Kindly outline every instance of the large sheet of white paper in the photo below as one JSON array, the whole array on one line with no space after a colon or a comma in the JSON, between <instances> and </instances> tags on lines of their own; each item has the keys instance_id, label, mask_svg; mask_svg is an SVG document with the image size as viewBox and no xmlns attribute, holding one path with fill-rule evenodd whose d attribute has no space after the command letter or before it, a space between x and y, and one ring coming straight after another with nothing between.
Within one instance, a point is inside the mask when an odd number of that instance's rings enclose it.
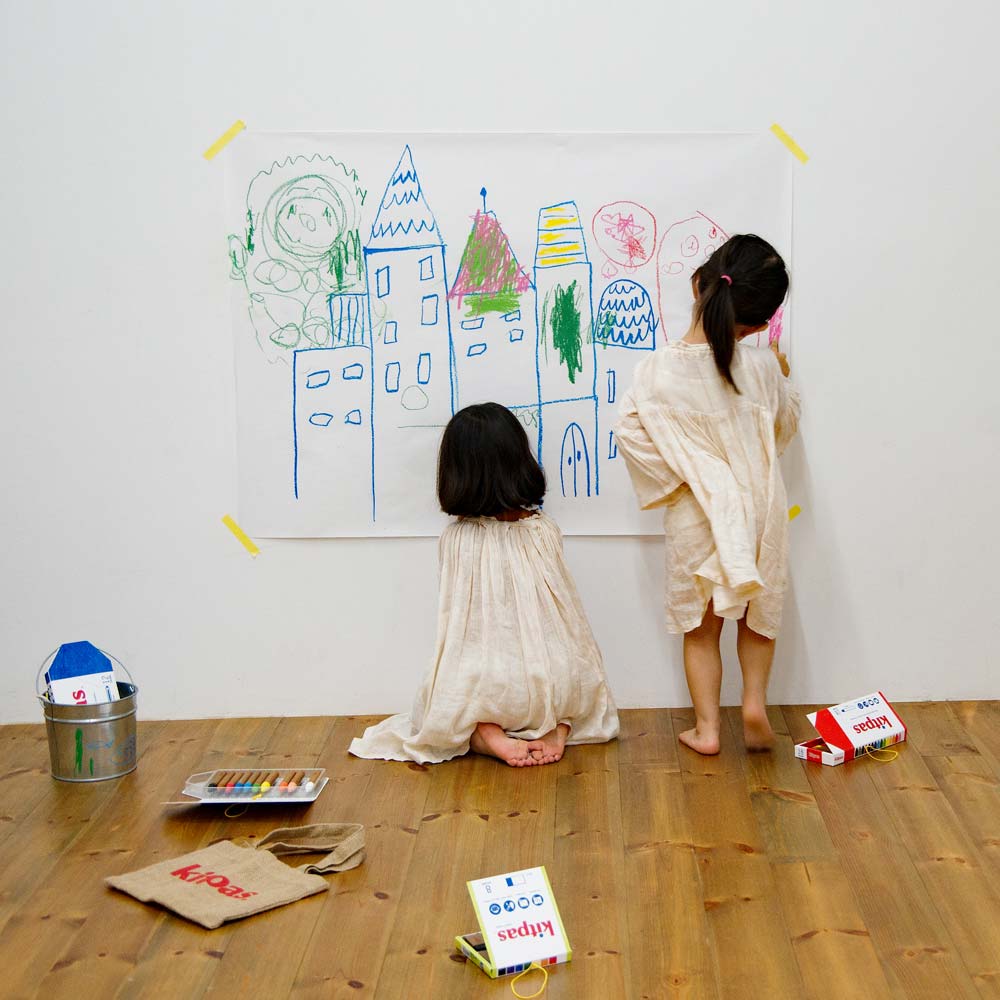
<instances>
[{"instance_id":1,"label":"large sheet of white paper","mask_svg":"<svg viewBox=\"0 0 1000 1000\"><path fill-rule=\"evenodd\" d=\"M659 514L639 512L610 428L636 363L657 347L684 334L690 321L692 271L731 234L752 232L769 239L788 260L791 247L791 156L770 134L318 134L246 133L227 150L229 245L236 354L241 523L258 537L437 535L444 524L435 496L436 454L442 429L455 410L491 399L507 406L521 419L548 476L547 510L568 534L646 534L660 531ZM787 309L773 321L772 337L788 330Z\"/></svg>"}]
</instances>

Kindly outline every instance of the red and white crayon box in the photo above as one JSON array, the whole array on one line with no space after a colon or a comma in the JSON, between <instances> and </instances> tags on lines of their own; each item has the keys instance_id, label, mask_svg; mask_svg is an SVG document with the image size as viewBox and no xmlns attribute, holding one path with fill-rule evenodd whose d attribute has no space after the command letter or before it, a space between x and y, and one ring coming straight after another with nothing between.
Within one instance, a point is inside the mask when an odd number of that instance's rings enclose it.
<instances>
[{"instance_id":1,"label":"red and white crayon box","mask_svg":"<svg viewBox=\"0 0 1000 1000\"><path fill-rule=\"evenodd\" d=\"M819 733L819 737L795 745L795 757L830 765L837 765L876 750L883 749L906 739L906 727L882 692L877 692L807 715L809 720Z\"/></svg>"}]
</instances>

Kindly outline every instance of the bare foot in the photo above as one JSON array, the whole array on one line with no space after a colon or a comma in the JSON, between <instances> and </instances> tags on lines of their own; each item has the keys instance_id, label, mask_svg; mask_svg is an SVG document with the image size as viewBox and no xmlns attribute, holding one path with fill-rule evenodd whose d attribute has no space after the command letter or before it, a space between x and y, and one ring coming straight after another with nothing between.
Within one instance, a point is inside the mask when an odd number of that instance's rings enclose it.
<instances>
[{"instance_id":1,"label":"bare foot","mask_svg":"<svg viewBox=\"0 0 1000 1000\"><path fill-rule=\"evenodd\" d=\"M566 742L570 733L570 727L565 724L559 724L556 728L538 739L528 743L527 748L537 764L548 764L558 762L561 758L565 749Z\"/></svg>"},{"instance_id":2,"label":"bare foot","mask_svg":"<svg viewBox=\"0 0 1000 1000\"><path fill-rule=\"evenodd\" d=\"M718 732L699 731L696 727L679 734L679 741L702 755L715 755L719 753L720 745Z\"/></svg>"},{"instance_id":3,"label":"bare foot","mask_svg":"<svg viewBox=\"0 0 1000 1000\"><path fill-rule=\"evenodd\" d=\"M513 767L531 766L539 763L528 753L528 743L508 736L500 726L490 723L479 723L470 740L470 748L478 754L495 757Z\"/></svg>"},{"instance_id":4,"label":"bare foot","mask_svg":"<svg viewBox=\"0 0 1000 1000\"><path fill-rule=\"evenodd\" d=\"M768 720L765 705L744 705L742 710L745 747L752 752L768 751L773 747L775 740L774 732Z\"/></svg>"}]
</instances>

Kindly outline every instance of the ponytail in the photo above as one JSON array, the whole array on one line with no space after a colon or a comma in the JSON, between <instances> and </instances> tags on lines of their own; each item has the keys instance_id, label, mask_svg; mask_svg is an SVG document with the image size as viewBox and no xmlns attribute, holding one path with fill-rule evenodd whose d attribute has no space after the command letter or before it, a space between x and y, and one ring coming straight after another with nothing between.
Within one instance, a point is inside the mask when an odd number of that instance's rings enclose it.
<instances>
[{"instance_id":1,"label":"ponytail","mask_svg":"<svg viewBox=\"0 0 1000 1000\"><path fill-rule=\"evenodd\" d=\"M767 323L784 300L788 287L788 276L783 260L771 245L759 237L751 235L739 235L733 237L717 249L695 272L697 299L694 318L701 323L712 352L719 375L739 394L739 389L735 382L731 369L735 353L738 327L753 328Z\"/></svg>"},{"instance_id":2,"label":"ponytail","mask_svg":"<svg viewBox=\"0 0 1000 1000\"><path fill-rule=\"evenodd\" d=\"M708 287L699 296L697 310L697 318L701 320L703 328L711 348L718 372L729 385L739 394L739 390L732 376L731 368L736 342L736 316L730 285L720 275L710 282Z\"/></svg>"}]
</instances>

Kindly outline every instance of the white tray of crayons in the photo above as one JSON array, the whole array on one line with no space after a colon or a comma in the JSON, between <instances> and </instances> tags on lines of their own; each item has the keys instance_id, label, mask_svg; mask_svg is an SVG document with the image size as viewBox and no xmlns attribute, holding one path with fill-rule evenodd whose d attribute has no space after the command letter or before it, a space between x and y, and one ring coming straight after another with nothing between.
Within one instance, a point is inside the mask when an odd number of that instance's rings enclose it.
<instances>
[{"instance_id":1,"label":"white tray of crayons","mask_svg":"<svg viewBox=\"0 0 1000 1000\"><path fill-rule=\"evenodd\" d=\"M224 769L193 774L185 782L183 794L203 803L232 804L236 802L250 804L301 804L315 801L329 780L323 768L300 769Z\"/></svg>"}]
</instances>

